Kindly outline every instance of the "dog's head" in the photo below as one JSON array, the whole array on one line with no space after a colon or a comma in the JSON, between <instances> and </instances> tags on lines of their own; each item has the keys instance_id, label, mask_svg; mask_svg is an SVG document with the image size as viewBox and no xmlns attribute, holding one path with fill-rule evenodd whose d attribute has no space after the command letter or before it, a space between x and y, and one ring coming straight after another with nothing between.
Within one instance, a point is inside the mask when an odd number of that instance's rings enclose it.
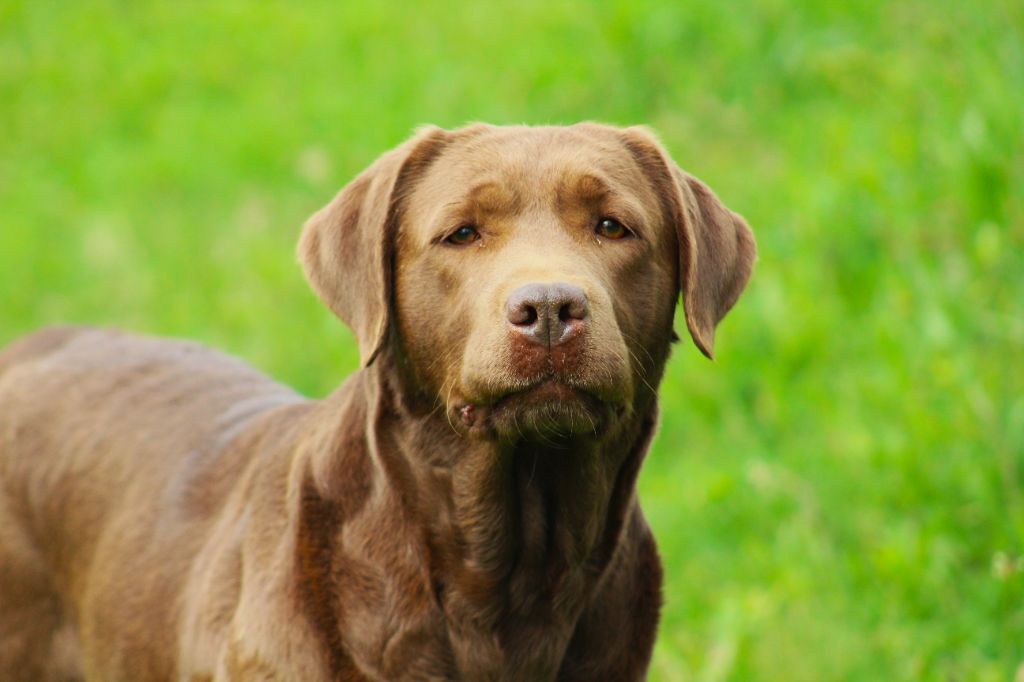
<instances>
[{"instance_id":1,"label":"dog's head","mask_svg":"<svg viewBox=\"0 0 1024 682\"><path fill-rule=\"evenodd\" d=\"M369 167L306 224L298 252L314 290L355 331L366 366L385 348L400 353L425 398L443 403L454 426L489 437L506 438L597 432L614 417L629 411L639 395L652 397L668 353L676 301L682 293L688 329L696 345L710 358L715 327L736 301L750 276L756 246L745 220L726 208L704 184L680 170L645 129L583 124L570 127L499 127L476 125L453 132L428 127Z\"/></svg>"}]
</instances>

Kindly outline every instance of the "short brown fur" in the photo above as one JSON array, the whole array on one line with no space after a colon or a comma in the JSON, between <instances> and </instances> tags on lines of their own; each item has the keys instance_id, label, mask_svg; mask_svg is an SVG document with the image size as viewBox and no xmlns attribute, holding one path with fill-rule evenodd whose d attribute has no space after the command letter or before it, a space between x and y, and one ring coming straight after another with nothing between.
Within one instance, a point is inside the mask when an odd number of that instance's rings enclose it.
<instances>
[{"instance_id":1,"label":"short brown fur","mask_svg":"<svg viewBox=\"0 0 1024 682\"><path fill-rule=\"evenodd\" d=\"M669 353L675 304L681 293L691 337L710 357L715 327L746 286L756 252L750 229L703 184L679 170L644 129L583 124L566 128L473 126L453 132L428 127L371 166L307 223L298 250L312 287L356 333L364 367L325 400L309 401L234 359L194 344L86 328L48 329L21 339L0 353L0 680L633 680L645 677L659 618L662 572L652 536L638 505L634 485L657 421L657 388ZM541 344L508 316L514 290L551 283L580 294L570 333ZM625 236L604 237L594 226L609 216L626 226ZM470 225L479 240L453 244L451 233Z\"/></svg>"}]
</instances>

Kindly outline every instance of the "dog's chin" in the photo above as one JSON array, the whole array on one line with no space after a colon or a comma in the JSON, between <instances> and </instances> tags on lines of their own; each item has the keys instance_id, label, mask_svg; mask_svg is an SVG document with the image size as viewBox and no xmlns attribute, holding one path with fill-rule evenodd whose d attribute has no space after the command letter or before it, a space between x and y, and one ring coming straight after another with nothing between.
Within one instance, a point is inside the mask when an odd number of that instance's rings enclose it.
<instances>
[{"instance_id":1,"label":"dog's chin","mask_svg":"<svg viewBox=\"0 0 1024 682\"><path fill-rule=\"evenodd\" d=\"M555 379L550 379L537 385L505 394L487 405L464 408L462 415L471 432L481 436L495 438L502 441L525 441L548 445L567 446L576 440L600 438L615 420L621 408L583 389L574 387Z\"/></svg>"}]
</instances>

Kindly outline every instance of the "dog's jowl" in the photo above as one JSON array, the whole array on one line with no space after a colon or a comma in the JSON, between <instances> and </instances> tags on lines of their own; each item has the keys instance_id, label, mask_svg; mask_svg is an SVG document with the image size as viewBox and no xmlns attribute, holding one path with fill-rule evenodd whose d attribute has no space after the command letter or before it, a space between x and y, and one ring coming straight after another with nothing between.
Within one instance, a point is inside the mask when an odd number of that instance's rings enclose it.
<instances>
[{"instance_id":1,"label":"dog's jowl","mask_svg":"<svg viewBox=\"0 0 1024 682\"><path fill-rule=\"evenodd\" d=\"M707 186L678 168L645 129L584 124L562 128L473 126L452 132L430 127L376 161L307 222L299 244L299 259L315 292L356 333L363 367L324 400L308 400L231 357L195 344L90 328L50 328L18 340L0 353L0 680L172 680L635 680L644 678L657 630L662 578L655 542L638 505L635 483L657 421L657 389L668 357L679 297L690 337L710 357L716 325L735 303L750 275L756 251L750 229Z\"/></svg>"}]
</instances>

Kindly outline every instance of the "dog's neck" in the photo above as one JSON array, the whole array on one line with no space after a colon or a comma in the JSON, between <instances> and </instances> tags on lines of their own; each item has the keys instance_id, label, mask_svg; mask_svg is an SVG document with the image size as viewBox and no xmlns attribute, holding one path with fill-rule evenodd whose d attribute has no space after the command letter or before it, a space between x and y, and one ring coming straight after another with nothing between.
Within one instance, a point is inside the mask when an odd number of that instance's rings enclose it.
<instances>
[{"instance_id":1,"label":"dog's neck","mask_svg":"<svg viewBox=\"0 0 1024 682\"><path fill-rule=\"evenodd\" d=\"M433 643L451 656L450 664L463 675L485 677L495 666L507 668L509 656L539 674L563 656L577 619L616 554L623 527L635 508L635 479L654 430L655 396L645 396L629 418L610 426L601 436L546 444L524 440L510 443L470 437L453 429L445 414L405 394L385 356L355 377L353 390L363 394L340 405L342 424L326 449L313 455L303 498L308 505L336 504L344 513L330 516L338 526L330 543L336 553L374 557L372 534L391 533L388 544L407 548L405 556L379 556L380 566L366 566L366 573L386 582L400 575L405 599L420 599L417 608L437 614L447 622L448 641ZM355 616L352 605L367 602L369 595L343 595L341 620ZM330 460L356 453L366 461L339 466ZM363 494L367 501L328 500L338 494ZM363 542L362 551L345 552L344 545ZM368 610L386 611L389 605L367 603ZM342 518L357 504L352 521ZM313 520L322 519L322 512L314 510ZM390 591L382 584L378 597Z\"/></svg>"}]
</instances>

